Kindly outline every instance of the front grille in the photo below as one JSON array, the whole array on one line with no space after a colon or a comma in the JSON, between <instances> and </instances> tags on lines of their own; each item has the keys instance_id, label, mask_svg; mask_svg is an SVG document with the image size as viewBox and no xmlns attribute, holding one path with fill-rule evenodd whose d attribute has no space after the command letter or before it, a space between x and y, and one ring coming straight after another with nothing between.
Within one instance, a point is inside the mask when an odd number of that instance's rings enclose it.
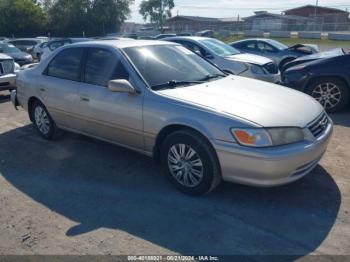
<instances>
[{"instance_id":1,"label":"front grille","mask_svg":"<svg viewBox=\"0 0 350 262\"><path fill-rule=\"evenodd\" d=\"M0 63L0 73L5 74L3 75L7 74L15 72L14 71L14 62L11 60L5 60L1 62Z\"/></svg>"},{"instance_id":2,"label":"front grille","mask_svg":"<svg viewBox=\"0 0 350 262\"><path fill-rule=\"evenodd\" d=\"M270 62L272 63L269 63L264 66L267 71L271 74L278 74L278 66L274 63Z\"/></svg>"},{"instance_id":3,"label":"front grille","mask_svg":"<svg viewBox=\"0 0 350 262\"><path fill-rule=\"evenodd\" d=\"M320 136L325 131L328 126L329 122L329 119L326 113L324 113L320 116L314 121L308 127L311 132L316 138Z\"/></svg>"}]
</instances>

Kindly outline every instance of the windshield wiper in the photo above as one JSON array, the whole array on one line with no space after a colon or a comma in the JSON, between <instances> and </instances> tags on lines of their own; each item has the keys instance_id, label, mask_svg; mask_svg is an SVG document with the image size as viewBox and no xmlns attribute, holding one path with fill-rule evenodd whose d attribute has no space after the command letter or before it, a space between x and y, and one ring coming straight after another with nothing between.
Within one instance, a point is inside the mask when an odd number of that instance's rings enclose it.
<instances>
[{"instance_id":1,"label":"windshield wiper","mask_svg":"<svg viewBox=\"0 0 350 262\"><path fill-rule=\"evenodd\" d=\"M201 81L209 81L209 80L221 77L225 77L228 75L220 74L216 74L212 75L208 75L204 77L205 78L198 80Z\"/></svg>"},{"instance_id":2,"label":"windshield wiper","mask_svg":"<svg viewBox=\"0 0 350 262\"><path fill-rule=\"evenodd\" d=\"M180 86L182 86L194 84L200 84L204 82L202 81L182 81L172 80L165 83L154 85L151 88L154 90L159 90L165 88L174 88Z\"/></svg>"}]
</instances>

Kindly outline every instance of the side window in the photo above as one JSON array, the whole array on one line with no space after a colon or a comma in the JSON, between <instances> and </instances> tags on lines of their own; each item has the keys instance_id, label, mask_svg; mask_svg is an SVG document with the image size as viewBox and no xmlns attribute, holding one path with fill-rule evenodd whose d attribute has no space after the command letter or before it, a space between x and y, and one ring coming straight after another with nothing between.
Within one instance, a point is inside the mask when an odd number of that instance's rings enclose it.
<instances>
[{"instance_id":1,"label":"side window","mask_svg":"<svg viewBox=\"0 0 350 262\"><path fill-rule=\"evenodd\" d=\"M182 44L187 48L201 56L205 56L206 54L205 50L202 49L202 48L195 44L190 42L185 42L185 41L180 44Z\"/></svg>"},{"instance_id":2,"label":"side window","mask_svg":"<svg viewBox=\"0 0 350 262\"><path fill-rule=\"evenodd\" d=\"M245 48L249 50L255 50L256 48L256 42L254 41L250 41L245 44Z\"/></svg>"},{"instance_id":3,"label":"side window","mask_svg":"<svg viewBox=\"0 0 350 262\"><path fill-rule=\"evenodd\" d=\"M122 64L118 59L116 55L111 52L107 50L95 48L89 48L88 52L85 69L85 82L89 84L97 85L102 86L107 86L109 81L115 79L124 79L129 80L129 75L128 73Z\"/></svg>"},{"instance_id":4,"label":"side window","mask_svg":"<svg viewBox=\"0 0 350 262\"><path fill-rule=\"evenodd\" d=\"M68 80L76 81L80 81L80 73L81 63L83 52L83 48L69 48L62 51L55 56L48 66L47 71L47 75L50 76Z\"/></svg>"},{"instance_id":5,"label":"side window","mask_svg":"<svg viewBox=\"0 0 350 262\"><path fill-rule=\"evenodd\" d=\"M262 51L269 52L274 52L275 50L272 46L266 43L262 42L259 41L258 44L258 49Z\"/></svg>"}]
</instances>

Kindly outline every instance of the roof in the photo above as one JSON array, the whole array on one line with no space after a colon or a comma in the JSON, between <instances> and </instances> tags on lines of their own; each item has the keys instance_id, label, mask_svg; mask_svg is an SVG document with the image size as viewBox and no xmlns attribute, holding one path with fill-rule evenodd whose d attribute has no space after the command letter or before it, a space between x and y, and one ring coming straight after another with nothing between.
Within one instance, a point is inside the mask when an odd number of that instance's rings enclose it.
<instances>
[{"instance_id":1,"label":"roof","mask_svg":"<svg viewBox=\"0 0 350 262\"><path fill-rule=\"evenodd\" d=\"M182 16L179 15L175 16L171 18L167 19L167 21L171 21L172 20L181 18L190 20L200 22L220 22L220 19L218 18L203 17L195 16Z\"/></svg>"},{"instance_id":2,"label":"roof","mask_svg":"<svg viewBox=\"0 0 350 262\"><path fill-rule=\"evenodd\" d=\"M257 18L270 17L282 19L289 20L311 20L311 18L303 17L304 16L290 15L286 15L276 14L265 12L260 12L262 13L258 13L255 15L244 18L244 20L248 20Z\"/></svg>"},{"instance_id":3,"label":"roof","mask_svg":"<svg viewBox=\"0 0 350 262\"><path fill-rule=\"evenodd\" d=\"M178 15L168 19L167 21L171 21L172 20L181 18L193 21L200 22L234 22L241 21L241 19L237 17L218 18L205 17L193 16L182 16Z\"/></svg>"},{"instance_id":4,"label":"roof","mask_svg":"<svg viewBox=\"0 0 350 262\"><path fill-rule=\"evenodd\" d=\"M307 8L311 7L312 8L316 8L317 6L317 9L329 10L330 11L340 13L344 13L348 14L349 12L339 9L335 8L326 7L311 5L305 5L303 6L294 8L286 10L283 12L288 12L300 9Z\"/></svg>"},{"instance_id":5,"label":"roof","mask_svg":"<svg viewBox=\"0 0 350 262\"><path fill-rule=\"evenodd\" d=\"M115 48L121 49L125 48L143 46L157 45L161 45L170 44L164 41L148 40L99 40L95 40L97 41L82 42L73 44L67 46L73 46L71 45L78 46L86 47L103 46L109 46Z\"/></svg>"},{"instance_id":6,"label":"roof","mask_svg":"<svg viewBox=\"0 0 350 262\"><path fill-rule=\"evenodd\" d=\"M175 37L170 37L162 39L165 41L178 40L189 40L198 41L208 39L213 39L208 37L192 36L177 36Z\"/></svg>"}]
</instances>

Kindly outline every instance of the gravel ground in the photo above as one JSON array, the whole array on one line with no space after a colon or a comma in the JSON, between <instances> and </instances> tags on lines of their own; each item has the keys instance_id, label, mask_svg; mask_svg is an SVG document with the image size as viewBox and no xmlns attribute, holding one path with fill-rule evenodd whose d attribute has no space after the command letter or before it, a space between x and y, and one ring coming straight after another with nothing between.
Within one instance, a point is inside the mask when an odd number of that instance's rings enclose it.
<instances>
[{"instance_id":1,"label":"gravel ground","mask_svg":"<svg viewBox=\"0 0 350 262\"><path fill-rule=\"evenodd\" d=\"M270 189L261 189L225 183L211 194L200 198L192 198L177 192L162 175L151 159L125 149L78 135L68 133L59 141L49 142L39 138L23 110L15 111L8 100L6 93L0 93L0 254L39 254L43 255L84 254L96 255L101 254L186 254L293 255L286 260L292 260L309 255L350 255L350 112L334 115L335 132L328 151L318 167L309 175L300 181L286 186Z\"/></svg>"}]
</instances>

